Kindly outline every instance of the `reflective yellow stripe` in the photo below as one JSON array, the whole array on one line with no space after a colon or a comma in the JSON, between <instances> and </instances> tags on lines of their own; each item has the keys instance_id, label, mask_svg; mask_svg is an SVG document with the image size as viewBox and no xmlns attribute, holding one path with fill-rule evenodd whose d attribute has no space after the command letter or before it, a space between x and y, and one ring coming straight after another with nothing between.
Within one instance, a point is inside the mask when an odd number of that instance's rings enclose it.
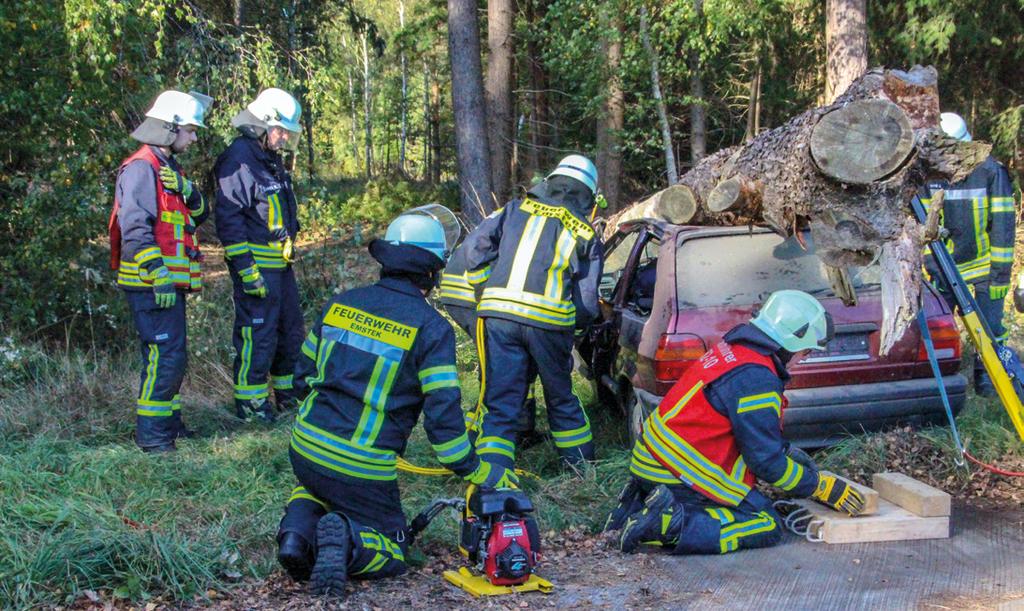
<instances>
[{"instance_id":1,"label":"reflective yellow stripe","mask_svg":"<svg viewBox=\"0 0 1024 611\"><path fill-rule=\"evenodd\" d=\"M563 293L563 275L569 263L576 242L571 233L568 229L563 228L559 235L555 250L555 255L548 270L544 294L550 299L561 300Z\"/></svg>"},{"instance_id":2,"label":"reflective yellow stripe","mask_svg":"<svg viewBox=\"0 0 1024 611\"><path fill-rule=\"evenodd\" d=\"M517 248L506 289L514 291L523 291L530 266L534 258L535 252L546 221L546 217L531 216L527 222Z\"/></svg>"},{"instance_id":3,"label":"reflective yellow stripe","mask_svg":"<svg viewBox=\"0 0 1024 611\"><path fill-rule=\"evenodd\" d=\"M303 486L299 486L294 488L288 500L288 503L301 499L309 500L318 504L329 512L329 508L327 504L314 496Z\"/></svg>"},{"instance_id":4,"label":"reflective yellow stripe","mask_svg":"<svg viewBox=\"0 0 1024 611\"><path fill-rule=\"evenodd\" d=\"M678 400L671 410L661 417L663 421L667 421L673 419L692 398L695 394L703 388L704 381L698 381L683 397Z\"/></svg>"}]
</instances>

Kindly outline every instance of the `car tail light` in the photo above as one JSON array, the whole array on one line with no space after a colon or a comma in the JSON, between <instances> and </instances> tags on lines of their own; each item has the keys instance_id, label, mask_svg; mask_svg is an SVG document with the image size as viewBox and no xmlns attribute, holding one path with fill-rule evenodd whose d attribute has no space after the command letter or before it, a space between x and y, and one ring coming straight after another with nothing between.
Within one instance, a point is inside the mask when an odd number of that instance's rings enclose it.
<instances>
[{"instance_id":1,"label":"car tail light","mask_svg":"<svg viewBox=\"0 0 1024 611\"><path fill-rule=\"evenodd\" d=\"M676 382L686 370L691 365L703 356L707 350L705 343L700 337L692 334L680 334L666 333L661 336L654 360L654 369L656 379L661 382Z\"/></svg>"},{"instance_id":2,"label":"car tail light","mask_svg":"<svg viewBox=\"0 0 1024 611\"><path fill-rule=\"evenodd\" d=\"M961 358L961 339L959 331L951 315L928 319L927 324L934 346L936 359L950 359ZM927 361L928 357L923 337L919 345L917 361Z\"/></svg>"}]
</instances>

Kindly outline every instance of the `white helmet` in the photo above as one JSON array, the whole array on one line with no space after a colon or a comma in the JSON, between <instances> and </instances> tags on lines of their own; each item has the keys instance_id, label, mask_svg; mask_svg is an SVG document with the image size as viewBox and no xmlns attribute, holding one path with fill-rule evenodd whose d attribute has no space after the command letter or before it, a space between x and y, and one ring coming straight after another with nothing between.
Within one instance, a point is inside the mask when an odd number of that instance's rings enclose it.
<instances>
[{"instance_id":1,"label":"white helmet","mask_svg":"<svg viewBox=\"0 0 1024 611\"><path fill-rule=\"evenodd\" d=\"M276 126L297 133L302 130L299 121L301 114L301 108L299 103L292 95L285 91L277 88L269 88L260 92L256 98L247 106L247 110L258 119L263 122L269 127Z\"/></svg>"},{"instance_id":2,"label":"white helmet","mask_svg":"<svg viewBox=\"0 0 1024 611\"><path fill-rule=\"evenodd\" d=\"M594 164L585 156L573 154L566 157L561 160L558 165L548 176L548 178L558 175L566 176L578 180L586 185L590 189L591 193L596 195L597 191L598 174L597 169Z\"/></svg>"},{"instance_id":3,"label":"white helmet","mask_svg":"<svg viewBox=\"0 0 1024 611\"><path fill-rule=\"evenodd\" d=\"M203 121L205 113L212 99L196 92L185 93L174 90L169 90L163 92L158 96L150 109L145 113L146 117L163 121L167 123L181 126L192 125L199 127L206 127Z\"/></svg>"},{"instance_id":4,"label":"white helmet","mask_svg":"<svg viewBox=\"0 0 1024 611\"><path fill-rule=\"evenodd\" d=\"M940 114L940 128L950 137L963 141L971 141L972 137L968 130L965 120L958 114L949 112L945 112Z\"/></svg>"},{"instance_id":5,"label":"white helmet","mask_svg":"<svg viewBox=\"0 0 1024 611\"><path fill-rule=\"evenodd\" d=\"M834 335L834 328L831 316L817 299L807 293L797 290L780 290L772 293L751 323L790 353L795 353L808 349L823 350Z\"/></svg>"}]
</instances>

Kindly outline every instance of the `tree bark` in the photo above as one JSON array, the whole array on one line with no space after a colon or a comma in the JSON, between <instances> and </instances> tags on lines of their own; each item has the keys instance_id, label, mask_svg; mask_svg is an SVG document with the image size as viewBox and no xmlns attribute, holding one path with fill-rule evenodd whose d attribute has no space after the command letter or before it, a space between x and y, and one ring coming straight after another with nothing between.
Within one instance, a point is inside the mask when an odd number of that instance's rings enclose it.
<instances>
[{"instance_id":1,"label":"tree bark","mask_svg":"<svg viewBox=\"0 0 1024 611\"><path fill-rule=\"evenodd\" d=\"M830 104L868 69L868 39L866 13L868 0L826 0L826 81L825 102Z\"/></svg>"},{"instance_id":2,"label":"tree bark","mask_svg":"<svg viewBox=\"0 0 1024 611\"><path fill-rule=\"evenodd\" d=\"M398 163L399 171L402 175L405 175L406 149L408 130L408 70L407 61L404 48L400 54L401 70L401 98L400 121L400 134ZM404 31L405 23L405 5L404 0L399 0L399 22L400 26Z\"/></svg>"},{"instance_id":3,"label":"tree bark","mask_svg":"<svg viewBox=\"0 0 1024 611\"><path fill-rule=\"evenodd\" d=\"M654 99L659 119L665 159L667 181L669 185L675 185L678 179L678 175L672 141L671 129L668 119L666 105L662 96L659 73L659 56L651 41L649 30L648 17L646 6L641 3L640 12L640 29L643 45L649 57L651 77L652 95Z\"/></svg>"},{"instance_id":4,"label":"tree bark","mask_svg":"<svg viewBox=\"0 0 1024 611\"><path fill-rule=\"evenodd\" d=\"M882 270L883 316L880 351L885 355L916 316L921 284L921 254L924 238L907 205L921 184L930 177L959 181L985 159L991 146L980 142L961 142L945 137L938 128L938 94L936 70L918 66L909 71L873 69L854 82L832 105L811 109L780 126L757 135L750 143L712 153L679 180L696 195L704 222L711 224L764 223L785 237L809 227L817 254L825 264L838 268L853 265L867 265L878 260ZM842 279L842 273L829 276Z\"/></svg>"},{"instance_id":5,"label":"tree bark","mask_svg":"<svg viewBox=\"0 0 1024 611\"><path fill-rule=\"evenodd\" d=\"M475 0L448 0L449 52L451 68L453 111L455 123L456 154L459 171L460 195L464 217L471 227L476 225L496 207L492 194L491 173L482 81L479 32Z\"/></svg>"},{"instance_id":6,"label":"tree bark","mask_svg":"<svg viewBox=\"0 0 1024 611\"><path fill-rule=\"evenodd\" d=\"M355 98L354 78L352 68L346 68L348 85L348 94L350 121L350 143L357 173L361 171L361 163L357 132L358 120Z\"/></svg>"},{"instance_id":7,"label":"tree bark","mask_svg":"<svg viewBox=\"0 0 1024 611\"><path fill-rule=\"evenodd\" d=\"M364 117L364 146L366 165L366 179L373 179L373 165L374 161L372 131L372 95L369 52L368 47L368 32L364 29L360 34L361 42L363 69L363 95Z\"/></svg>"},{"instance_id":8,"label":"tree bark","mask_svg":"<svg viewBox=\"0 0 1024 611\"><path fill-rule=\"evenodd\" d=\"M701 71L701 59L699 49L694 48L689 51L690 85L690 95L692 99L690 110L691 122L691 167L695 166L706 156L706 123L705 94ZM702 31L704 21L703 0L693 0L693 4L698 31Z\"/></svg>"},{"instance_id":9,"label":"tree bark","mask_svg":"<svg viewBox=\"0 0 1024 611\"><path fill-rule=\"evenodd\" d=\"M622 25L618 3L614 1L606 3L607 10L602 12L606 19L611 16L606 26L608 36L603 38L601 44L605 62L604 66L607 82L603 114L598 120L596 138L597 151L598 183L608 203L610 212L617 210L622 206L620 191L621 179L621 131L624 125L624 98L620 70L622 58Z\"/></svg>"},{"instance_id":10,"label":"tree bark","mask_svg":"<svg viewBox=\"0 0 1024 611\"><path fill-rule=\"evenodd\" d=\"M513 28L513 0L488 0L488 58L485 88L490 160L491 184L496 200L503 203L507 200L511 187L510 173L511 169L512 121L512 74L514 47Z\"/></svg>"},{"instance_id":11,"label":"tree bark","mask_svg":"<svg viewBox=\"0 0 1024 611\"><path fill-rule=\"evenodd\" d=\"M763 69L759 59L758 58L753 75L750 82L749 93L746 131L744 141L749 143L760 131L761 84Z\"/></svg>"},{"instance_id":12,"label":"tree bark","mask_svg":"<svg viewBox=\"0 0 1024 611\"><path fill-rule=\"evenodd\" d=\"M423 146L423 179L432 183L430 150L431 152L432 121L430 97L431 85L431 75L428 63L424 58L423 65L423 111L424 123Z\"/></svg>"},{"instance_id":13,"label":"tree bark","mask_svg":"<svg viewBox=\"0 0 1024 611\"><path fill-rule=\"evenodd\" d=\"M529 122L530 146L526 154L527 160L523 170L523 177L528 183L547 163L547 150L550 145L550 140L547 136L550 125L550 117L547 106L547 95L548 83L541 57L541 49L534 34L527 38L527 59L530 69L530 94L531 106ZM542 0L526 0L526 20L537 31L546 11L546 2Z\"/></svg>"},{"instance_id":14,"label":"tree bark","mask_svg":"<svg viewBox=\"0 0 1024 611\"><path fill-rule=\"evenodd\" d=\"M241 27L244 25L246 18L246 9L244 0L233 0L232 5L232 22L234 26Z\"/></svg>"},{"instance_id":15,"label":"tree bark","mask_svg":"<svg viewBox=\"0 0 1024 611\"><path fill-rule=\"evenodd\" d=\"M676 184L658 192L635 204L609 217L605 230L604 238L608 239L614 234L617 227L625 222L645 218L659 219L674 224L684 224L689 223L697 216L700 211L696 196L691 188L685 185Z\"/></svg>"},{"instance_id":16,"label":"tree bark","mask_svg":"<svg viewBox=\"0 0 1024 611\"><path fill-rule=\"evenodd\" d=\"M441 179L441 173L442 163L440 129L441 125L441 88L440 84L436 79L432 79L431 84L431 130L430 137L431 159L431 182L435 184L439 183Z\"/></svg>"}]
</instances>

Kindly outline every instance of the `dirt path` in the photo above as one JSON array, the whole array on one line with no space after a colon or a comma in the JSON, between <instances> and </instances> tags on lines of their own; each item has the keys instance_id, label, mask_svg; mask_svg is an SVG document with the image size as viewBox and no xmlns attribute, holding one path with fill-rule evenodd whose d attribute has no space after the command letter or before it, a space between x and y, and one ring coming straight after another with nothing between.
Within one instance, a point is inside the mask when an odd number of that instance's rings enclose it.
<instances>
[{"instance_id":1,"label":"dirt path","mask_svg":"<svg viewBox=\"0 0 1024 611\"><path fill-rule=\"evenodd\" d=\"M953 537L948 540L846 545L813 544L790 534L778 548L747 551L722 557L673 557L657 553L625 556L606 548L598 537L571 533L548 542L548 557L541 573L557 585L552 595L526 594L477 601L443 582L440 571L457 566L457 558L445 549L428 548L432 564L401 578L377 584L365 582L352 584L348 598L339 603L313 599L282 575L234 592L229 600L214 599L212 607L220 609L273 609L522 608L564 608L657 609L675 607L694 609L746 608L825 609L890 609L995 608L1007 601L1024 598L1024 510L978 510L961 505L954 508Z\"/></svg>"}]
</instances>

